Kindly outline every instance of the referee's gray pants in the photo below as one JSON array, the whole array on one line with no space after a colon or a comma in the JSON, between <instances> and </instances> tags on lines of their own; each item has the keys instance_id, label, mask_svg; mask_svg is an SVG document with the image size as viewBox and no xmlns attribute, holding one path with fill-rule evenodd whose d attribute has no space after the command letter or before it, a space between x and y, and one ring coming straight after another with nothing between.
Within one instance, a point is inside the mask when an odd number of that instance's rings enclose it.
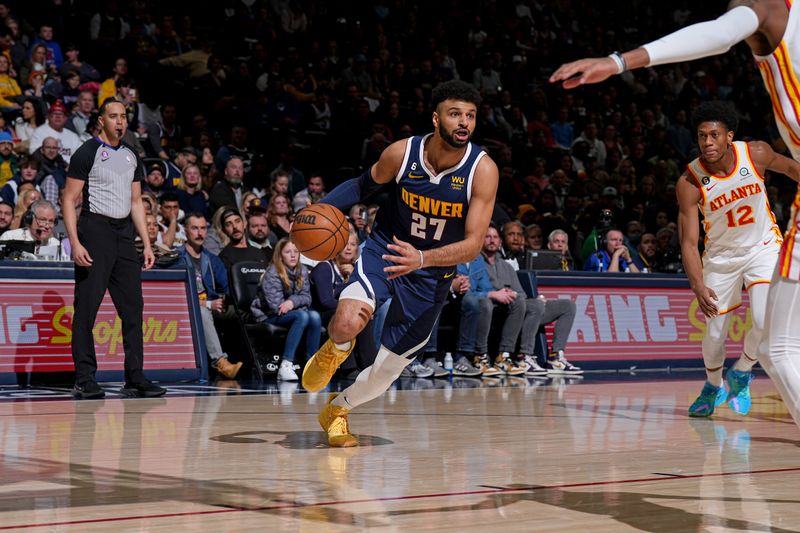
<instances>
[{"instance_id":1,"label":"referee's gray pants","mask_svg":"<svg viewBox=\"0 0 800 533\"><path fill-rule=\"evenodd\" d=\"M75 287L72 344L72 352L76 375L76 384L94 380L97 366L93 329L100 305L107 288L121 320L124 354L125 383L143 382L143 302L141 282L141 262L134 246L134 225L130 217L123 219L116 219L85 212L78 219L78 238L93 260L91 267L75 266Z\"/></svg>"}]
</instances>

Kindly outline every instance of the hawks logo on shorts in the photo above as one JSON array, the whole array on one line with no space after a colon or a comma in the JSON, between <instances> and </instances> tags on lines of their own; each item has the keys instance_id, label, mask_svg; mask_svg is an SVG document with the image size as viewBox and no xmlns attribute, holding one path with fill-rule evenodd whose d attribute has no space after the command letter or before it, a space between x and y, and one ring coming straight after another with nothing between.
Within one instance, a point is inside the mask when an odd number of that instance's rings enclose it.
<instances>
[{"instance_id":1,"label":"hawks logo on shorts","mask_svg":"<svg viewBox=\"0 0 800 533\"><path fill-rule=\"evenodd\" d=\"M735 141L732 146L735 158L734 168L729 174L720 176L710 172L699 157L690 163L687 170L694 179L702 194L699 207L704 217L704 227L706 235L706 250L712 252L716 249L737 249L782 242L781 234L769 204L763 178L752 161L747 143Z\"/></svg>"}]
</instances>

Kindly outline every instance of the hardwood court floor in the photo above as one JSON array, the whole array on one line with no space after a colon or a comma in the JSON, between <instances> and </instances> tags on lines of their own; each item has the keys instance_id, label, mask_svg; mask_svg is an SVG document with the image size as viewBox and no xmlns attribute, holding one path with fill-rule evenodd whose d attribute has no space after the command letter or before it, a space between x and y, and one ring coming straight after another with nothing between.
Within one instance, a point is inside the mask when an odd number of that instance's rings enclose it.
<instances>
[{"instance_id":1,"label":"hardwood court floor","mask_svg":"<svg viewBox=\"0 0 800 533\"><path fill-rule=\"evenodd\" d=\"M516 386L392 391L351 415L351 424L364 445L351 449L328 449L315 420L326 396L300 393L175 396L157 400L21 401L0 403L0 530L41 531L387 531L436 530L461 531L777 531L800 531L800 430L792 423L764 374L754 381L754 413L743 419L722 406L712 420L690 420L684 415L702 380L602 382L589 377L579 383L517 381Z\"/></svg>"}]
</instances>

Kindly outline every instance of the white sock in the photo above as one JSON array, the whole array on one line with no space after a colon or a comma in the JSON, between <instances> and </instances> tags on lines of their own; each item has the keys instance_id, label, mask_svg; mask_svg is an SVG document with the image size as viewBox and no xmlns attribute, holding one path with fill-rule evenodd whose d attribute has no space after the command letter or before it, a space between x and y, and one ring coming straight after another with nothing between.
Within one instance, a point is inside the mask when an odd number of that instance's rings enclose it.
<instances>
[{"instance_id":1,"label":"white sock","mask_svg":"<svg viewBox=\"0 0 800 533\"><path fill-rule=\"evenodd\" d=\"M345 351L349 349L352 341L348 341L345 343L334 343L334 345L337 349L341 351Z\"/></svg>"},{"instance_id":2,"label":"white sock","mask_svg":"<svg viewBox=\"0 0 800 533\"><path fill-rule=\"evenodd\" d=\"M348 409L352 409L375 398L387 390L390 386L400 375L402 371L412 360L403 357L391 352L383 346L381 346L374 363L359 374L354 383L337 396L331 404Z\"/></svg>"},{"instance_id":3,"label":"white sock","mask_svg":"<svg viewBox=\"0 0 800 533\"><path fill-rule=\"evenodd\" d=\"M727 335L728 326L730 321L730 314L726 314L706 319L706 331L702 343L702 351L708 382L717 387L721 387L723 383L722 378L722 374L725 358L725 342Z\"/></svg>"},{"instance_id":4,"label":"white sock","mask_svg":"<svg viewBox=\"0 0 800 533\"><path fill-rule=\"evenodd\" d=\"M738 371L751 371L753 367L758 361L757 359L751 358L743 351L741 355L732 368Z\"/></svg>"}]
</instances>

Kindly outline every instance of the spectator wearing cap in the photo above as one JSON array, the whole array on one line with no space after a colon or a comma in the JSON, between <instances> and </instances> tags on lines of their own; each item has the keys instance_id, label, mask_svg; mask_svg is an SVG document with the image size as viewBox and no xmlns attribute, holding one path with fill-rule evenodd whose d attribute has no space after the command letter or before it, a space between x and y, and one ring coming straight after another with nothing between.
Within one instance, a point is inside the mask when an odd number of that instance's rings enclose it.
<instances>
[{"instance_id":1,"label":"spectator wearing cap","mask_svg":"<svg viewBox=\"0 0 800 533\"><path fill-rule=\"evenodd\" d=\"M13 140L10 134L6 132L0 132L0 187L4 186L11 178L19 172L19 163L18 158L13 151Z\"/></svg>"},{"instance_id":2,"label":"spectator wearing cap","mask_svg":"<svg viewBox=\"0 0 800 533\"><path fill-rule=\"evenodd\" d=\"M68 119L65 127L77 134L80 138L87 130L92 114L95 109L95 101L93 93L88 90L83 90L78 93L76 105L74 106L72 115Z\"/></svg>"},{"instance_id":3,"label":"spectator wearing cap","mask_svg":"<svg viewBox=\"0 0 800 533\"><path fill-rule=\"evenodd\" d=\"M33 153L42 145L45 138L50 137L57 139L59 142L59 152L68 165L72 155L82 144L77 134L65 128L68 110L60 100L53 103L48 111L47 122L34 130L30 140L29 153Z\"/></svg>"},{"instance_id":4,"label":"spectator wearing cap","mask_svg":"<svg viewBox=\"0 0 800 533\"><path fill-rule=\"evenodd\" d=\"M173 160L165 160L166 174L165 179L175 187L178 187L185 167L190 164L197 164L198 158L198 152L193 146L186 146L176 153Z\"/></svg>"},{"instance_id":5,"label":"spectator wearing cap","mask_svg":"<svg viewBox=\"0 0 800 533\"><path fill-rule=\"evenodd\" d=\"M202 188L202 177L200 169L197 164L191 163L184 166L183 167L179 183L176 191L181 209L184 213L197 212L202 212L208 219L209 217L207 200L209 195Z\"/></svg>"},{"instance_id":6,"label":"spectator wearing cap","mask_svg":"<svg viewBox=\"0 0 800 533\"><path fill-rule=\"evenodd\" d=\"M143 186L143 191L148 191L153 193L158 199L167 189L166 184L164 168L162 164L158 162L150 164L147 168L147 172Z\"/></svg>"},{"instance_id":7,"label":"spectator wearing cap","mask_svg":"<svg viewBox=\"0 0 800 533\"><path fill-rule=\"evenodd\" d=\"M0 197L0 235L11 229L12 224L14 216L14 206Z\"/></svg>"},{"instance_id":8,"label":"spectator wearing cap","mask_svg":"<svg viewBox=\"0 0 800 533\"><path fill-rule=\"evenodd\" d=\"M20 109L20 103L10 99L22 95L21 89L15 78L10 75L11 66L10 61L5 55L0 54L0 108L4 111L15 111Z\"/></svg>"},{"instance_id":9,"label":"spectator wearing cap","mask_svg":"<svg viewBox=\"0 0 800 533\"><path fill-rule=\"evenodd\" d=\"M16 205L20 192L20 188L26 183L31 184L38 190L38 182L40 175L38 162L28 158L21 166L18 172L0 188L0 197L7 202L13 205Z\"/></svg>"},{"instance_id":10,"label":"spectator wearing cap","mask_svg":"<svg viewBox=\"0 0 800 533\"><path fill-rule=\"evenodd\" d=\"M612 186L607 186L602 189L601 196L599 203L600 207L606 209L614 210L615 211L620 208L618 192L616 188Z\"/></svg>"},{"instance_id":11,"label":"spectator wearing cap","mask_svg":"<svg viewBox=\"0 0 800 533\"><path fill-rule=\"evenodd\" d=\"M250 245L248 241L245 222L238 210L230 208L222 212L221 221L222 230L228 238L229 242L218 255L225 266L226 270L230 273L232 267L236 262L247 261L265 262L264 255L260 249Z\"/></svg>"},{"instance_id":12,"label":"spectator wearing cap","mask_svg":"<svg viewBox=\"0 0 800 533\"><path fill-rule=\"evenodd\" d=\"M41 245L52 246L58 246L60 241L53 236L53 229L57 222L56 208L52 203L46 200L37 200L31 204L30 210L33 214L32 220L30 226L26 228L21 228L5 231L0 237L0 241L12 240L31 241L35 241Z\"/></svg>"},{"instance_id":13,"label":"spectator wearing cap","mask_svg":"<svg viewBox=\"0 0 800 533\"><path fill-rule=\"evenodd\" d=\"M68 43L65 48L65 60L60 69L61 76L65 77L68 72L74 71L78 73L81 83L96 82L100 79L100 72L94 67L88 63L81 61L79 57L80 50L76 43Z\"/></svg>"}]
</instances>

